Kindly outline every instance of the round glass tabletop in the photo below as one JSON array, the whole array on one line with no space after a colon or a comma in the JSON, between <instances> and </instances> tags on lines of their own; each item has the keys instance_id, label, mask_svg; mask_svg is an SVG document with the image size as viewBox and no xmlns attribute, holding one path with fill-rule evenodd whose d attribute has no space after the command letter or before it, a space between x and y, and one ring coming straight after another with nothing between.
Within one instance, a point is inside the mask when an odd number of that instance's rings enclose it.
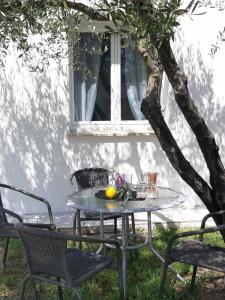
<instances>
[{"instance_id":1,"label":"round glass tabletop","mask_svg":"<svg viewBox=\"0 0 225 300\"><path fill-rule=\"evenodd\" d=\"M95 196L95 195L99 190L103 190L105 188L101 188L93 188L81 190L70 195L66 197L67 206L70 207L86 211L90 211L106 213L122 213L143 212L160 210L170 208L179 205L185 201L185 195L172 189L168 188L161 187L157 187L158 191L158 196L154 199L133 199L125 202L116 200L109 200L101 199Z\"/></svg>"}]
</instances>

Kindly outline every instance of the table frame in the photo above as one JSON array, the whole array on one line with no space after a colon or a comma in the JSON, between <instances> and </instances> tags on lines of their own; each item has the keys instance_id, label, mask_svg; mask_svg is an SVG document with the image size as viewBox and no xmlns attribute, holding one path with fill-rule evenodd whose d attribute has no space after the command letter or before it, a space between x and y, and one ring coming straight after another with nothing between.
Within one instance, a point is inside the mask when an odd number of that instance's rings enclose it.
<instances>
[{"instance_id":1,"label":"table frame","mask_svg":"<svg viewBox=\"0 0 225 300\"><path fill-rule=\"evenodd\" d=\"M151 215L152 211L147 209L144 211L147 212L147 224L148 222L147 230L147 234L143 243L137 244L129 245L128 240L128 235L131 235L129 229L129 217L130 211L121 212L122 224L121 240L122 262L122 282L125 300L126 299L127 289L126 285L127 273L127 251L136 249L141 248L148 245L149 249L163 264L165 260L153 246L152 243L152 224ZM100 211L100 212L96 209L96 212L100 213L100 237L104 238L104 212ZM87 211L89 210L85 208L76 207L76 203L73 205L76 209L77 217L77 221L80 222L80 210ZM169 268L176 276L180 281L184 282L184 279L170 266ZM103 248L102 244L97 251L97 253L101 252ZM81 231L77 233L81 236ZM185 198L185 196L179 193L181 195ZM180 202L181 204L184 200ZM167 189L170 190L172 189ZM167 208L162 208L165 209ZM159 210L161 209L156 209Z\"/></svg>"}]
</instances>

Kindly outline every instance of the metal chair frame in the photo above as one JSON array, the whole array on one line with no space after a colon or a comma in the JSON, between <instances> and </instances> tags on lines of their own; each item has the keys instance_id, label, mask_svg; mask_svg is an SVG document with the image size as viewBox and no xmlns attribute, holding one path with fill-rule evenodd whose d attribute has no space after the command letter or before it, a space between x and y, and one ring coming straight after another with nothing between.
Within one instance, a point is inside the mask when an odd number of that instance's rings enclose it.
<instances>
[{"instance_id":1,"label":"metal chair frame","mask_svg":"<svg viewBox=\"0 0 225 300\"><path fill-rule=\"evenodd\" d=\"M76 293L78 299L82 299L80 288L81 285L94 275L98 273L102 270L109 267L113 261L113 257L103 256L102 254L90 253L74 248L67 248L67 241L93 243L105 243L114 245L116 249L117 265L120 299L124 300L122 276L122 268L120 244L117 240L111 239L87 237L82 237L75 235L67 234L59 232L53 232L26 226L21 223L15 224L15 229L20 237L23 245L28 267L28 274L23 281L20 290L19 299L23 300L27 281L32 280L35 288L35 281L39 281L44 282L58 286L58 295L60 300L63 300L63 293L62 288L72 288Z\"/></svg>"},{"instance_id":2,"label":"metal chair frame","mask_svg":"<svg viewBox=\"0 0 225 300\"><path fill-rule=\"evenodd\" d=\"M176 234L169 238L166 254L162 275L161 281L158 298L160 300L162 299L165 287L167 274L168 269L169 265L175 261L179 261L188 264L193 265L193 269L191 281L191 293L193 290L198 266L208 269L216 271L225 273L225 248L211 245L204 243L203 238L204 234L225 231L225 224L218 226L206 228L206 221L210 218L214 216L225 215L225 210L221 210L221 211L210 213L204 216L202 220L200 230L188 231ZM182 255L182 248L185 252L185 240L183 245L174 246L174 242L182 238L199 235L199 240L187 240L186 242L193 243L198 246L199 251L191 252L194 247L189 252L191 255L186 256ZM212 262L205 262L202 260L204 249L209 255L211 251L218 251L219 254L224 262L224 266L219 266ZM179 252L176 251L179 249Z\"/></svg>"},{"instance_id":3,"label":"metal chair frame","mask_svg":"<svg viewBox=\"0 0 225 300\"><path fill-rule=\"evenodd\" d=\"M14 212L11 211L4 208L2 199L1 190L0 193L0 238L6 239L5 240L2 262L4 272L4 270L6 266L6 262L7 258L9 244L10 238L18 238L18 236L14 229L14 223L12 223L8 222L7 215L9 215L14 218L15 218L20 222L22 221L22 217ZM51 230L55 230L56 227L53 221L53 216L50 204L47 200L43 198L21 189L13 186L1 183L0 184L0 188L8 189L16 192L36 200L43 203L47 208L49 219L49 223L25 223L28 225L35 227L41 228L45 228Z\"/></svg>"}]
</instances>

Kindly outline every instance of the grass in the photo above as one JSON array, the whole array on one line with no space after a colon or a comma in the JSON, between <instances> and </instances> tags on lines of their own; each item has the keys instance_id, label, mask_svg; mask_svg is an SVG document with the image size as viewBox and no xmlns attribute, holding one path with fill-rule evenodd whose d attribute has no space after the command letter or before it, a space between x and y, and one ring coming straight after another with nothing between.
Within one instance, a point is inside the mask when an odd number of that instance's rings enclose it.
<instances>
[{"instance_id":1,"label":"grass","mask_svg":"<svg viewBox=\"0 0 225 300\"><path fill-rule=\"evenodd\" d=\"M154 300L157 299L162 269L162 265L158 259L150 252L147 246L138 250L137 258L134 262L128 256L127 269L127 281L128 299ZM0 299L5 299L9 300L17 298L19 288L22 280L26 273L26 264L19 240L11 240L9 253L6 270L0 277ZM176 280L175 276L169 272L168 277L168 282L164 299L168 300L189 299L196 300L201 299L201 291L205 287L212 272L205 272L201 271L201 275L196 281L196 289L195 294L191 297L188 289L190 282L192 268L183 264L175 263L174 268L187 280L185 285ZM82 289L84 299L93 300L103 299L110 300L114 300L119 299L118 283L117 282L118 279L116 270L107 270L100 273L83 286ZM159 227L154 230L154 247L163 255L165 252L166 244L169 236L176 230L167 230L162 227ZM45 284L36 285L41 299L50 300L58 299L56 287ZM211 235L206 235L206 241L222 245L223 241L219 233ZM76 298L70 289L64 289L65 300L71 300ZM34 299L32 286L28 286L26 295L26 299ZM107 255L114 255L113 250L105 250ZM0 244L0 251L2 251L2 244ZM86 250L89 246L85 245Z\"/></svg>"}]
</instances>

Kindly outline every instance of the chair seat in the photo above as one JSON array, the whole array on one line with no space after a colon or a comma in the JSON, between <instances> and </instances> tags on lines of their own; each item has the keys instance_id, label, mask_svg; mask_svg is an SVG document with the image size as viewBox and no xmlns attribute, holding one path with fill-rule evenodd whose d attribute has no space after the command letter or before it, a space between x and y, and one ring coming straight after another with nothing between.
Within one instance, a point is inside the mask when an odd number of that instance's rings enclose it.
<instances>
[{"instance_id":1,"label":"chair seat","mask_svg":"<svg viewBox=\"0 0 225 300\"><path fill-rule=\"evenodd\" d=\"M170 259L193 265L194 265L213 270L221 272L225 272L225 249L221 247L209 245L197 240L183 240L179 245L172 248L170 255Z\"/></svg>"},{"instance_id":2,"label":"chair seat","mask_svg":"<svg viewBox=\"0 0 225 300\"><path fill-rule=\"evenodd\" d=\"M100 213L96 212L88 211L81 211L81 220L99 220L100 218ZM105 220L109 219L120 218L121 216L121 214L116 214L104 213L103 215L103 219Z\"/></svg>"},{"instance_id":3,"label":"chair seat","mask_svg":"<svg viewBox=\"0 0 225 300\"><path fill-rule=\"evenodd\" d=\"M99 271L111 265L113 261L113 258L104 256L100 254L90 253L86 253L77 249L67 249L67 254L68 264L71 276L72 276L73 284L75 286L77 286L88 279L94 275Z\"/></svg>"},{"instance_id":4,"label":"chair seat","mask_svg":"<svg viewBox=\"0 0 225 300\"><path fill-rule=\"evenodd\" d=\"M1 226L0 227L0 238L18 238L18 236L14 228L14 224L13 224L7 223L9 224L5 224Z\"/></svg>"}]
</instances>

